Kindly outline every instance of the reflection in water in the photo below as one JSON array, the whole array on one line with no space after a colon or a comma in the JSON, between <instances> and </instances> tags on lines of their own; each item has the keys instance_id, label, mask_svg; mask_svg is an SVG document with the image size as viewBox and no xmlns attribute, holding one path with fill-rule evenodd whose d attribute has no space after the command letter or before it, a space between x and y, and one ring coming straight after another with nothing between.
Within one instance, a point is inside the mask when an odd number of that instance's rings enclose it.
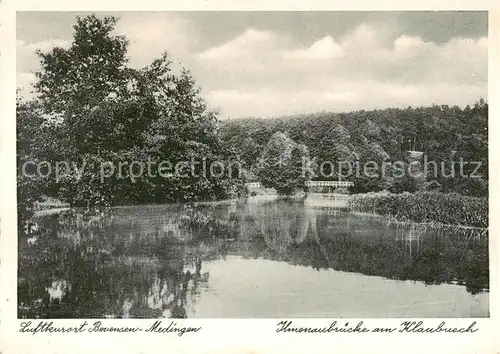
<instances>
[{"instance_id":1,"label":"reflection in water","mask_svg":"<svg viewBox=\"0 0 500 354\"><path fill-rule=\"evenodd\" d=\"M305 201L260 200L251 197L248 201L207 204L191 207L183 205L120 207L93 216L76 211L39 217L37 235L20 241L18 299L20 317L37 318L131 317L135 318L213 316L244 316L267 317L292 315L345 316L350 302L371 285L370 301L364 296L352 308L374 303L362 313L366 316L408 316L408 305L402 301L411 301L415 316L433 315L430 304L439 303L442 310L444 295L463 299L461 305L450 302L448 308L469 307L474 315L486 316L488 311L484 303L489 288L487 231L395 223L376 217L355 215L329 206L327 201ZM321 312L311 308L308 313L296 312L310 303L316 303ZM336 296L344 305L330 309L335 302L324 294ZM388 302L387 293L390 289L401 294ZM302 284L303 279L317 279L315 283ZM298 272L304 272L294 283L290 281ZM419 291L419 298L404 299ZM482 303L480 310L474 310L478 300ZM262 298L256 297L260 290ZM445 311L444 315L455 315Z\"/></svg>"}]
</instances>

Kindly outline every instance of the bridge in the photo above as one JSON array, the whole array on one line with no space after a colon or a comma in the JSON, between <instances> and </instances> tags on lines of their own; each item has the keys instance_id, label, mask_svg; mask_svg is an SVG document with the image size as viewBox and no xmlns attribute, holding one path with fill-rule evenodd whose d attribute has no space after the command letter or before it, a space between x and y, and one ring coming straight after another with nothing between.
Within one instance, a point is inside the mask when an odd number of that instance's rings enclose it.
<instances>
[{"instance_id":1,"label":"bridge","mask_svg":"<svg viewBox=\"0 0 500 354\"><path fill-rule=\"evenodd\" d=\"M354 183L350 181L307 181L306 184L307 187L324 187L343 188L348 188L354 186Z\"/></svg>"},{"instance_id":2,"label":"bridge","mask_svg":"<svg viewBox=\"0 0 500 354\"><path fill-rule=\"evenodd\" d=\"M322 187L343 188L348 188L354 186L354 183L350 181L307 181L306 186L310 188L313 187ZM251 191L252 190L256 190L263 189L262 183L258 182L250 182L252 183L247 183L245 184L247 188Z\"/></svg>"}]
</instances>

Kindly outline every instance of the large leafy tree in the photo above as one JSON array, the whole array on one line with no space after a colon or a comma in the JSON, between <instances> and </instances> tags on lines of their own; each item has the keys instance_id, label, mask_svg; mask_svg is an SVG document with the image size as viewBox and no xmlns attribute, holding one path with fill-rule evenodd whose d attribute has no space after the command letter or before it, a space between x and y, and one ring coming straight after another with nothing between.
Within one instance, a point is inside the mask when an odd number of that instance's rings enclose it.
<instances>
[{"instance_id":1,"label":"large leafy tree","mask_svg":"<svg viewBox=\"0 0 500 354\"><path fill-rule=\"evenodd\" d=\"M81 175L70 173L58 182L58 196L74 205L85 205L177 201L221 198L238 191L233 187L242 181L228 181L227 175L220 176L184 174L165 177L155 172L152 176L147 173L134 177L127 173L131 169L125 168L125 173L114 173L103 181L101 174L101 165L107 163L116 166L137 161L143 165L148 161L156 168L161 161L168 161L174 165L181 161L230 161L236 158L225 152L216 133L217 115L209 111L191 74L186 70L175 72L166 53L142 69L134 69L127 66L127 53L128 41L124 37L114 35L113 31L118 19L112 17L98 18L94 14L83 18L77 18L72 44L67 48L55 48L47 53L38 53L41 60L41 69L37 74L36 89L45 114L59 122L59 159L85 167Z\"/></svg>"},{"instance_id":2,"label":"large leafy tree","mask_svg":"<svg viewBox=\"0 0 500 354\"><path fill-rule=\"evenodd\" d=\"M309 159L309 154L306 146L295 142L282 132L275 132L267 144L258 167L258 177L265 188L274 188L278 194L285 195L290 195L298 191L305 191L306 187L305 183L310 177L307 170L304 165Z\"/></svg>"},{"instance_id":3,"label":"large leafy tree","mask_svg":"<svg viewBox=\"0 0 500 354\"><path fill-rule=\"evenodd\" d=\"M112 32L117 21L116 17L107 17L100 19L93 15L82 18L78 16L74 29L73 41L70 47L66 49L57 47L48 53L38 52L41 62L41 70L36 73L38 80L35 87L47 111L66 114L72 109L91 108L99 104L112 92L117 93L123 90L123 84L127 82L125 66L127 62L126 54L128 42L123 36L114 36ZM75 115L74 119L81 118Z\"/></svg>"}]
</instances>

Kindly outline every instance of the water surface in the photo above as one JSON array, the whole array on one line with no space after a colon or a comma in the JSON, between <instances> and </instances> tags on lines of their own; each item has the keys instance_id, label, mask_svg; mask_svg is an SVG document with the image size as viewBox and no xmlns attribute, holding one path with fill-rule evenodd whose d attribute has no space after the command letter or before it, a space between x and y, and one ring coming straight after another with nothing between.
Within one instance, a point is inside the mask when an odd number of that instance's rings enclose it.
<instances>
[{"instance_id":1,"label":"water surface","mask_svg":"<svg viewBox=\"0 0 500 354\"><path fill-rule=\"evenodd\" d=\"M95 215L77 211L38 216L35 236L20 241L18 301L20 317L37 318L170 317L483 317L489 314L488 238L485 230L396 223L378 217L351 214L339 208L343 202L338 197L312 195L304 200L277 200L273 198L250 198L245 201L209 203L197 206L171 205L119 207Z\"/></svg>"}]
</instances>

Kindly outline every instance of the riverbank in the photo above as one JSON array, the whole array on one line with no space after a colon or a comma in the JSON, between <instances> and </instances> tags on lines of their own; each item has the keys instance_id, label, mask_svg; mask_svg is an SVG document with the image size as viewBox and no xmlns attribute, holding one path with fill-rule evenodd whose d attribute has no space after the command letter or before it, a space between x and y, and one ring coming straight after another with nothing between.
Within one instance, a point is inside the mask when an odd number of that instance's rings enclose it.
<instances>
[{"instance_id":1,"label":"riverbank","mask_svg":"<svg viewBox=\"0 0 500 354\"><path fill-rule=\"evenodd\" d=\"M488 228L488 202L487 198L474 197L463 196L455 193L447 194L441 193L423 192L394 194L386 192L380 192L378 193L357 194L349 197L347 204L349 212L373 214L384 216L400 221L408 221L422 223L438 223L446 225L453 225L469 227Z\"/></svg>"}]
</instances>

